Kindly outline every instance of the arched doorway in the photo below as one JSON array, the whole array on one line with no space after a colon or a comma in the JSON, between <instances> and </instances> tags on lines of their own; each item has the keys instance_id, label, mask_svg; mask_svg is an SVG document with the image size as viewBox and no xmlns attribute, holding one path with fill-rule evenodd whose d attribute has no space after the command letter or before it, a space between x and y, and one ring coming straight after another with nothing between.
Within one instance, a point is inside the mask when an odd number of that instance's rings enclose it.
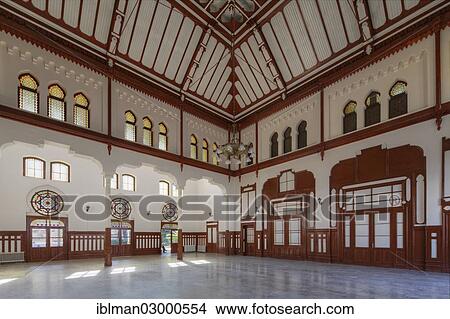
<instances>
[{"instance_id":1,"label":"arched doorway","mask_svg":"<svg viewBox=\"0 0 450 319\"><path fill-rule=\"evenodd\" d=\"M178 223L176 222L161 222L161 250L162 254L170 254L173 252L177 253L178 243Z\"/></svg>"}]
</instances>

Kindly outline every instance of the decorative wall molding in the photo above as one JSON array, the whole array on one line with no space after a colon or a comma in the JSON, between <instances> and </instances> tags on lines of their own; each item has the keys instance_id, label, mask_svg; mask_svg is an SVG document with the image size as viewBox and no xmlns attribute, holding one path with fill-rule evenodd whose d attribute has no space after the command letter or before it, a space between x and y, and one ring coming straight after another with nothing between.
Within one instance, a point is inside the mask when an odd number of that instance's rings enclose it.
<instances>
[{"instance_id":1,"label":"decorative wall molding","mask_svg":"<svg viewBox=\"0 0 450 319\"><path fill-rule=\"evenodd\" d=\"M103 82L96 80L88 75L75 71L72 66L68 65L62 65L50 59L45 58L41 55L34 55L31 51L21 48L16 45L8 45L8 41L2 40L0 42L0 49L6 51L9 56L15 57L22 62L30 62L35 65L40 66L44 69L48 71L53 72L57 75L63 75L65 78L74 80L75 82L83 84L85 86L89 86L97 89L103 86ZM66 61L71 63L71 61Z\"/></svg>"},{"instance_id":2,"label":"decorative wall molding","mask_svg":"<svg viewBox=\"0 0 450 319\"><path fill-rule=\"evenodd\" d=\"M228 136L228 132L220 128L212 126L211 123L208 122L194 115L188 113L185 116L186 123L188 128L195 130L195 131L206 135L211 136L221 141L226 141Z\"/></svg>"}]
</instances>

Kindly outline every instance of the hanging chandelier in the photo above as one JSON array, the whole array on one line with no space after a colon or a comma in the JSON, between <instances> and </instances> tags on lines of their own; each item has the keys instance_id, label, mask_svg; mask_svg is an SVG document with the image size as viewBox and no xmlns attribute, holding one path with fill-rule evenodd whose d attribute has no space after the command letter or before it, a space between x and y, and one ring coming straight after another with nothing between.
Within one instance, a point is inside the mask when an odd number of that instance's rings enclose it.
<instances>
[{"instance_id":1,"label":"hanging chandelier","mask_svg":"<svg viewBox=\"0 0 450 319\"><path fill-rule=\"evenodd\" d=\"M216 152L219 163L223 161L227 165L232 163L239 164L243 161L247 163L251 163L255 157L255 152L252 143L248 144L244 144L239 142L239 135L236 124L232 124L231 138L229 143L219 146Z\"/></svg>"},{"instance_id":2,"label":"hanging chandelier","mask_svg":"<svg viewBox=\"0 0 450 319\"><path fill-rule=\"evenodd\" d=\"M228 165L232 163L239 164L243 161L248 164L252 163L255 157L255 153L254 148L252 143L246 144L240 142L239 134L237 124L233 122L229 142L223 145L218 146L216 152L217 158L219 162L223 162ZM234 37L231 44L231 60L232 66L233 96L233 112L236 108L236 101L235 72L234 73L235 66L235 62ZM233 24L235 23L236 7L235 1L230 1L230 5L229 8L231 17L230 18Z\"/></svg>"}]
</instances>

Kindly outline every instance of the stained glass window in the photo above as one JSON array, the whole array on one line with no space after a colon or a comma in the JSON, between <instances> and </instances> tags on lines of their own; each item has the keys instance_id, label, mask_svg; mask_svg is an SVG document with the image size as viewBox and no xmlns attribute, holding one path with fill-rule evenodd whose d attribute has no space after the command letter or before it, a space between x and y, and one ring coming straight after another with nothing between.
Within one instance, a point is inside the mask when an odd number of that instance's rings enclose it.
<instances>
[{"instance_id":1,"label":"stained glass window","mask_svg":"<svg viewBox=\"0 0 450 319\"><path fill-rule=\"evenodd\" d=\"M89 102L85 95L81 93L77 93L74 97L74 124L82 127L89 128Z\"/></svg>"},{"instance_id":2,"label":"stained glass window","mask_svg":"<svg viewBox=\"0 0 450 319\"><path fill-rule=\"evenodd\" d=\"M143 144L149 146L153 146L152 129L152 124L151 120L147 117L146 116L143 120Z\"/></svg>"},{"instance_id":3,"label":"stained glass window","mask_svg":"<svg viewBox=\"0 0 450 319\"><path fill-rule=\"evenodd\" d=\"M168 144L167 141L167 128L164 123L159 123L159 149L167 151Z\"/></svg>"},{"instance_id":4,"label":"stained glass window","mask_svg":"<svg viewBox=\"0 0 450 319\"><path fill-rule=\"evenodd\" d=\"M405 82L401 81L397 81L391 89L390 91L390 95L391 97L394 96L404 93L406 93L406 88L407 84Z\"/></svg>"},{"instance_id":5,"label":"stained glass window","mask_svg":"<svg viewBox=\"0 0 450 319\"><path fill-rule=\"evenodd\" d=\"M65 93L59 85L55 84L49 87L48 94L48 116L54 119L60 120L61 121L65 121L66 112L65 107Z\"/></svg>"},{"instance_id":6,"label":"stained glass window","mask_svg":"<svg viewBox=\"0 0 450 319\"><path fill-rule=\"evenodd\" d=\"M130 111L127 111L125 114L125 121L126 119L125 126L125 139L129 140L130 141L136 142L136 118L134 114Z\"/></svg>"},{"instance_id":7,"label":"stained glass window","mask_svg":"<svg viewBox=\"0 0 450 319\"><path fill-rule=\"evenodd\" d=\"M37 88L38 90L38 84L36 80L29 74L24 74L19 77L19 108L30 112L37 113L39 112L39 102Z\"/></svg>"},{"instance_id":8,"label":"stained glass window","mask_svg":"<svg viewBox=\"0 0 450 319\"><path fill-rule=\"evenodd\" d=\"M190 142L190 155L192 159L197 159L197 137L196 139L195 135L191 135Z\"/></svg>"}]
</instances>

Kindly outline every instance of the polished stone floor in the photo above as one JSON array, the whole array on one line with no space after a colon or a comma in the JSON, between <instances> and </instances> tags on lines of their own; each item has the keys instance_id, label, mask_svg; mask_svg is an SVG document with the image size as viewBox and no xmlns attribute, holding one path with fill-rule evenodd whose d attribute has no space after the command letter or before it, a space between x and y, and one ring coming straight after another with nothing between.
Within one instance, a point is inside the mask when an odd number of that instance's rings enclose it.
<instances>
[{"instance_id":1,"label":"polished stone floor","mask_svg":"<svg viewBox=\"0 0 450 319\"><path fill-rule=\"evenodd\" d=\"M103 268L103 259L76 260L52 262L44 264L26 263L0 265L0 298L450 298L450 278L449 274L423 272L419 271L297 261L255 257L227 256L211 254L186 254L183 262L179 263L174 256L167 257L153 256L118 258L113 259L113 267Z\"/></svg>"}]
</instances>

